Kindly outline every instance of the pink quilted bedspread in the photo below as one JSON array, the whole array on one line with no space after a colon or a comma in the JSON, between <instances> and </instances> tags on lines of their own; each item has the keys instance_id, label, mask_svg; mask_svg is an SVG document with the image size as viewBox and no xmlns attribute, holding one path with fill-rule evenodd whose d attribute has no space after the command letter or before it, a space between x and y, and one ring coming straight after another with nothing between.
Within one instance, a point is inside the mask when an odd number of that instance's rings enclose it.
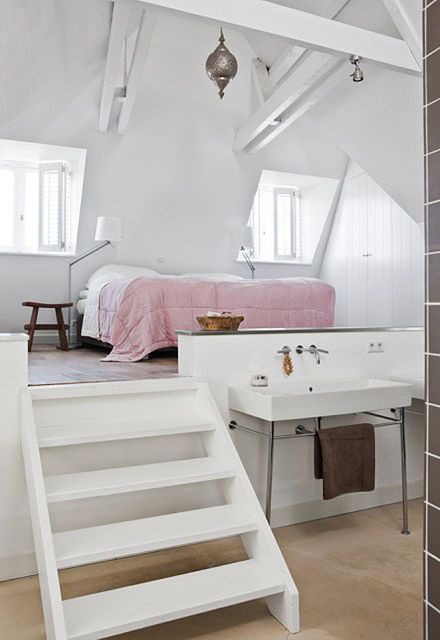
<instances>
[{"instance_id":1,"label":"pink quilted bedspread","mask_svg":"<svg viewBox=\"0 0 440 640\"><path fill-rule=\"evenodd\" d=\"M180 277L152 278L141 277L128 282L116 281L106 285L100 293L99 310L100 339L113 345L113 350L106 360L134 362L158 349L177 345L176 330L198 330L197 315L205 315L209 311L228 311L236 315L244 315L244 320L239 328L270 328L323 327L332 326L334 319L335 293L333 286L317 279L297 278L273 280L242 280L222 282Z\"/></svg>"}]
</instances>

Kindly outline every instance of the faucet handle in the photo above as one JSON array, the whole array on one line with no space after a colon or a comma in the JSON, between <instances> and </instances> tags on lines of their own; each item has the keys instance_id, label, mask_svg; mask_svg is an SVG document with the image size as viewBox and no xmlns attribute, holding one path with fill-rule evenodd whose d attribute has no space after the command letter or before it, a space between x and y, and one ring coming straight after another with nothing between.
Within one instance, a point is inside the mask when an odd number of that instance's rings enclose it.
<instances>
[{"instance_id":1,"label":"faucet handle","mask_svg":"<svg viewBox=\"0 0 440 640\"><path fill-rule=\"evenodd\" d=\"M310 344L310 349L312 349L320 353L329 354L329 351L324 349L318 348L317 349L316 345L312 344L311 346Z\"/></svg>"},{"instance_id":2,"label":"faucet handle","mask_svg":"<svg viewBox=\"0 0 440 640\"><path fill-rule=\"evenodd\" d=\"M291 353L291 349L290 346L286 345L281 348L283 349L277 351L278 354L289 354Z\"/></svg>"}]
</instances>

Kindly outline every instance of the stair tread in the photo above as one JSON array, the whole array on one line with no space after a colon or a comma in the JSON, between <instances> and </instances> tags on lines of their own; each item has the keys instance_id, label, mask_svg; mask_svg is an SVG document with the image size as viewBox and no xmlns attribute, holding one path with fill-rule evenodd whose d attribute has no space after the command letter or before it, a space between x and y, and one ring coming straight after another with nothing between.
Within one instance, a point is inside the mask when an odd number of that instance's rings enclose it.
<instances>
[{"instance_id":1,"label":"stair tread","mask_svg":"<svg viewBox=\"0 0 440 640\"><path fill-rule=\"evenodd\" d=\"M254 599L271 595L285 591L282 577L270 571L254 559L176 576L159 580L67 600L63 602L68 640L94 640L122 633Z\"/></svg>"},{"instance_id":2,"label":"stair tread","mask_svg":"<svg viewBox=\"0 0 440 640\"><path fill-rule=\"evenodd\" d=\"M198 482L227 478L235 476L235 469L231 466L217 458L210 456L199 458L165 462L151 464L59 475L52 475L45 478L46 497L48 502L57 502L90 497L187 484Z\"/></svg>"},{"instance_id":3,"label":"stair tread","mask_svg":"<svg viewBox=\"0 0 440 640\"><path fill-rule=\"evenodd\" d=\"M256 521L249 517L246 513L231 505L217 506L147 518L57 533L53 536L58 568L63 568L125 556L132 555L233 536L256 530L257 526Z\"/></svg>"},{"instance_id":4,"label":"stair tread","mask_svg":"<svg viewBox=\"0 0 440 640\"><path fill-rule=\"evenodd\" d=\"M82 398L95 398L104 399L109 396L125 396L133 394L143 394L148 398L149 394L160 393L177 394L182 391L197 391L200 387L200 381L190 376L180 376L173 378L144 379L117 381L91 382L72 384L66 384L38 385L30 387L29 391L33 402L48 401L68 400Z\"/></svg>"},{"instance_id":5,"label":"stair tread","mask_svg":"<svg viewBox=\"0 0 440 640\"><path fill-rule=\"evenodd\" d=\"M71 423L58 426L37 426L37 434L40 447L47 447L134 438L200 432L215 429L215 424L211 421L196 413L186 413L177 415L159 416L148 418L125 418Z\"/></svg>"}]
</instances>

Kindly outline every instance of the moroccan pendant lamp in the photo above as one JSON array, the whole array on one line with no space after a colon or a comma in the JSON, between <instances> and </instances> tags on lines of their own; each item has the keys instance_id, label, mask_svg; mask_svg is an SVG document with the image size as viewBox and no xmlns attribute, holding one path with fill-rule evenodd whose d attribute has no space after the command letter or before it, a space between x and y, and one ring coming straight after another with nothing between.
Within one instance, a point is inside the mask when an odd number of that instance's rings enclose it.
<instances>
[{"instance_id":1,"label":"moroccan pendant lamp","mask_svg":"<svg viewBox=\"0 0 440 640\"><path fill-rule=\"evenodd\" d=\"M206 72L210 79L218 86L220 99L222 99L224 95L224 90L228 84L236 75L238 68L237 60L224 44L225 40L222 29L221 28L219 41L220 43L217 47L208 57L206 61Z\"/></svg>"}]
</instances>

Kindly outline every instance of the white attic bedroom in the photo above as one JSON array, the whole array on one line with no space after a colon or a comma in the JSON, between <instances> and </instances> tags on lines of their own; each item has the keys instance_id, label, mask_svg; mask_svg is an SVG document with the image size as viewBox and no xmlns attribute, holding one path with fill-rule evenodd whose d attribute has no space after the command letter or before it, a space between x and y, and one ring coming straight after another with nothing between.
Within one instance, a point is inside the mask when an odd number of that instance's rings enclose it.
<instances>
[{"instance_id":1,"label":"white attic bedroom","mask_svg":"<svg viewBox=\"0 0 440 640\"><path fill-rule=\"evenodd\" d=\"M239 72L221 102L206 80L203 63L217 41L219 25L182 13L160 11L151 36L135 98L130 99L131 115L123 135L118 134L118 117L123 105L118 97L113 100L105 135L97 125L113 5L105 0L79 4L42 1L4 4L4 34L8 43L3 58L5 97L2 106L1 138L87 149L78 238L79 252L91 246L97 215L118 215L123 223L124 242L78 266L74 286L79 292L93 268L109 262L145 266L168 274L203 271L247 275L246 267L235 263L235 250L230 241L230 228L246 224L262 170L271 170L343 180L349 158L418 224L423 219L422 186L421 77L373 64L372 74L364 62L368 83L344 82L351 67L329 72L318 52L313 54L307 73L316 73L315 85L303 114L256 152L233 151L234 141L258 113L265 115L252 75L252 60L259 59L269 68L288 51L285 40L254 31L225 28L228 45L240 61ZM23 325L21 306L31 279L34 298L43 295L48 278L56 299L65 293L65 258L1 256L4 270L28 276L2 284L4 296L17 303L5 311L4 330L18 330ZM338 20L393 37L400 36L382 1L366 4L360 1L295 3L296 8L330 16L339 7ZM302 274L319 276L329 228L327 224L312 266L259 264L258 277L288 277ZM127 24L129 59L140 17L138 8L132 11ZM123 54L114 63L113 90L123 85ZM268 88L273 93L269 103L276 105L281 82Z\"/></svg>"},{"instance_id":2,"label":"white attic bedroom","mask_svg":"<svg viewBox=\"0 0 440 640\"><path fill-rule=\"evenodd\" d=\"M3 0L0 7L0 288L0 398L5 409L0 464L9 482L0 495L0 602L0 636L14 639L63 640L205 638L209 640L261 637L267 640L347 640L354 635L392 640L435 640L440 618L433 568L426 572L425 623L421 619L423 548L437 562L437 498L428 493L424 476L425 442L436 460L440 455L425 423L425 316L433 336L437 326L437 263L425 270L426 251L438 254L436 209L425 226L426 211L440 202L436 187L435 111L424 130L424 116L437 99L427 85L426 68L437 53L435 0L42 0ZM429 391L432 407L440 406L433 381ZM440 350L433 338L427 355ZM423 539L423 520L431 538Z\"/></svg>"}]
</instances>

